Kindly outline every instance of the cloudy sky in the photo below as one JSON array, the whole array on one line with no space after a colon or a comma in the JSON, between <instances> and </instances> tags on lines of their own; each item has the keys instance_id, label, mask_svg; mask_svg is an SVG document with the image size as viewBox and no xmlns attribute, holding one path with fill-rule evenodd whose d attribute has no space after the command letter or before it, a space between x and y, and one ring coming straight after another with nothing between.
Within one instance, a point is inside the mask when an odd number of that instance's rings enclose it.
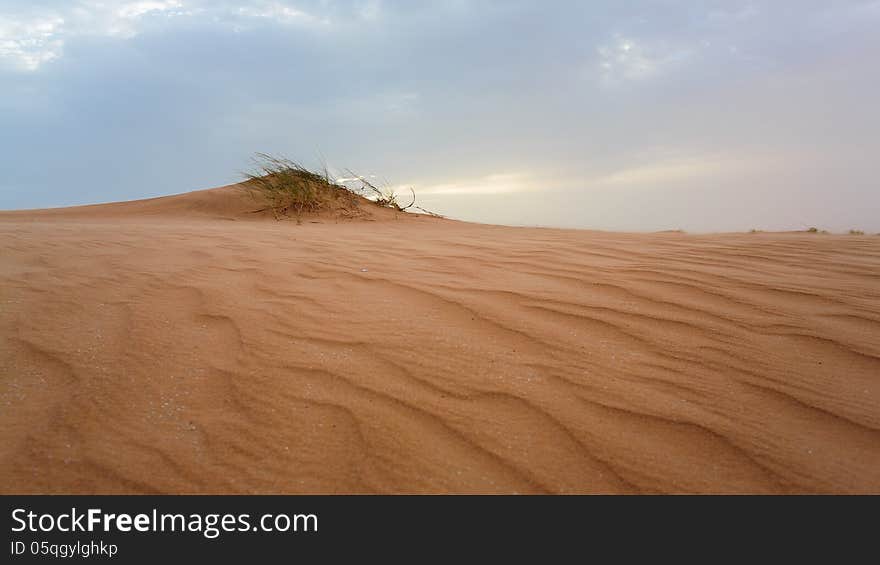
<instances>
[{"instance_id":1,"label":"cloudy sky","mask_svg":"<svg viewBox=\"0 0 880 565\"><path fill-rule=\"evenodd\" d=\"M462 219L498 223L634 230L685 229L691 231L824 228L880 231L880 0L844 1L777 0L764 2L622 1L403 1L5 0L0 4L0 208L30 208L129 199L183 192L237 181L254 151L283 154L313 165L323 156L332 167L376 175L393 185L414 185L424 206Z\"/></svg>"}]
</instances>

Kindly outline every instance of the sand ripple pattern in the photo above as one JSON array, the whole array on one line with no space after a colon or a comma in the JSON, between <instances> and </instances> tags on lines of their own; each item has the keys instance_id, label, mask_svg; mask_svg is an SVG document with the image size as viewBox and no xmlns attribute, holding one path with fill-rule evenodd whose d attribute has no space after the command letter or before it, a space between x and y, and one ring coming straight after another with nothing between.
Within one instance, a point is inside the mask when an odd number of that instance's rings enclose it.
<instances>
[{"instance_id":1,"label":"sand ripple pattern","mask_svg":"<svg viewBox=\"0 0 880 565\"><path fill-rule=\"evenodd\" d=\"M6 492L273 493L327 492L634 493L669 492L880 492L880 237L767 234L742 235L622 234L483 226L426 218L342 224L253 222L147 217L139 221L56 217L35 221L0 215L0 490Z\"/></svg>"}]
</instances>

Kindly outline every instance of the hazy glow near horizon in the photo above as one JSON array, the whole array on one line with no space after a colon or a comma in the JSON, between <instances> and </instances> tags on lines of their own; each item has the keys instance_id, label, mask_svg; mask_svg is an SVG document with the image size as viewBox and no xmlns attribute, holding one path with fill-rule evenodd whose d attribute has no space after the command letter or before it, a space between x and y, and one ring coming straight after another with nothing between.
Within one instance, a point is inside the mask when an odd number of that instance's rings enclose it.
<instances>
[{"instance_id":1,"label":"hazy glow near horizon","mask_svg":"<svg viewBox=\"0 0 880 565\"><path fill-rule=\"evenodd\" d=\"M0 208L30 208L141 198L236 182L254 151L284 154L310 164L324 155L340 177L348 169L415 188L424 207L467 220L516 224L634 230L685 229L695 231L820 228L880 232L880 197L874 156L880 152L880 64L880 0L839 1L593 2L456 1L427 3L379 1L38 0L10 0L0 10Z\"/></svg>"}]
</instances>

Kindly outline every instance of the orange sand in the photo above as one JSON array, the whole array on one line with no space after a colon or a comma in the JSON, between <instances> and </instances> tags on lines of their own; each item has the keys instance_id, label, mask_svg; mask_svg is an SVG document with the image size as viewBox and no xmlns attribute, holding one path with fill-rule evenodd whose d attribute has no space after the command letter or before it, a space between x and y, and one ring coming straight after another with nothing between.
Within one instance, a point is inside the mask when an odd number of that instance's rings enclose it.
<instances>
[{"instance_id":1,"label":"orange sand","mask_svg":"<svg viewBox=\"0 0 880 565\"><path fill-rule=\"evenodd\" d=\"M249 213L254 204L229 187L139 202L0 214L0 491L52 493L547 492L560 493L705 492L880 492L880 237L801 234L633 234L488 226L375 210L370 221L337 221L330 217L280 223Z\"/></svg>"}]
</instances>

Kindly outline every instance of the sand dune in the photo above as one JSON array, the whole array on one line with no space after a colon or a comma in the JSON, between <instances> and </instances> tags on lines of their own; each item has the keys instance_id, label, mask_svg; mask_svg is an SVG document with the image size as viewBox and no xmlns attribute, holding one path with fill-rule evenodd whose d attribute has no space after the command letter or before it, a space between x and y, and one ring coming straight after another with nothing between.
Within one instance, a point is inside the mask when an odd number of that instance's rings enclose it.
<instances>
[{"instance_id":1,"label":"sand dune","mask_svg":"<svg viewBox=\"0 0 880 565\"><path fill-rule=\"evenodd\" d=\"M261 219L233 187L146 201L0 215L0 488L1 492L81 493L518 492L522 493L747 492L880 492L880 237L801 234L629 234L487 226L380 211L359 222L319 218L299 224Z\"/></svg>"}]
</instances>

